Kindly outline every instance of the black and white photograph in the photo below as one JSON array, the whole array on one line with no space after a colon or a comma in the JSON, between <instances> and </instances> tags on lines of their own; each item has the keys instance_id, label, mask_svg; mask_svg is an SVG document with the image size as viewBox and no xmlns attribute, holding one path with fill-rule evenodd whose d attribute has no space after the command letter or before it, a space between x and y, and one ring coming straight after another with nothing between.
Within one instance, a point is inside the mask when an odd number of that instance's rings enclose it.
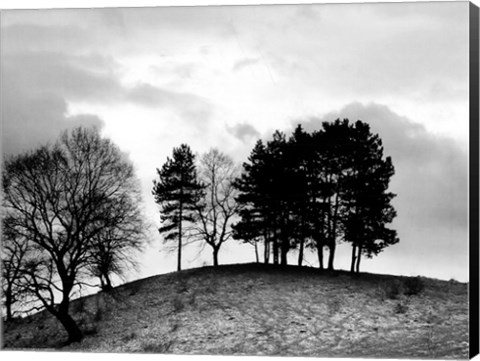
<instances>
[{"instance_id":1,"label":"black and white photograph","mask_svg":"<svg viewBox=\"0 0 480 361\"><path fill-rule=\"evenodd\" d=\"M472 120L472 101L478 94L478 72L472 72L472 33L476 35L476 65L478 69L478 7L467 1L436 2L275 4L65 8L2 9L0 13L1 269L2 353L32 351L96 353L406 359L466 359L473 356L472 334L478 338L478 306L470 301L477 294L478 254L478 225L471 231L472 214L478 219L478 199L472 201L469 186L478 183L478 163L473 169L471 159L478 159L478 138Z\"/></svg>"}]
</instances>

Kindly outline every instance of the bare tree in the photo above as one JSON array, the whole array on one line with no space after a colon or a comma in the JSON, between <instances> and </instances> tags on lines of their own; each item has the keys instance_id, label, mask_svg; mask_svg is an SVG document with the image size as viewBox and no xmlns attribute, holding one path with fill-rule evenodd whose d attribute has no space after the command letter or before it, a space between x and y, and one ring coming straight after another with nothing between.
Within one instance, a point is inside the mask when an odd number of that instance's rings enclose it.
<instances>
[{"instance_id":1,"label":"bare tree","mask_svg":"<svg viewBox=\"0 0 480 361\"><path fill-rule=\"evenodd\" d=\"M132 165L121 151L110 140L102 138L96 129L75 128L71 133L65 132L54 145L43 147L35 151L13 157L6 161L3 175L4 209L6 216L12 219L11 228L17 237L29 240L28 251L30 255L23 266L22 277L30 294L35 296L42 306L55 316L67 331L69 343L82 339L82 333L69 311L72 292L91 277L91 268L96 262L96 248L106 229L113 230L128 228L135 239L140 240L142 219L139 210L139 193Z\"/></svg>"},{"instance_id":2,"label":"bare tree","mask_svg":"<svg viewBox=\"0 0 480 361\"><path fill-rule=\"evenodd\" d=\"M213 248L213 260L214 266L218 266L218 254L221 247L232 235L231 225L233 220L239 209L239 205L236 201L237 191L233 184L240 171L238 167L229 156L223 154L216 149L212 149L201 157L199 167L199 180L204 186L204 196L202 201L197 208L199 221L195 226L196 235Z\"/></svg>"},{"instance_id":3,"label":"bare tree","mask_svg":"<svg viewBox=\"0 0 480 361\"><path fill-rule=\"evenodd\" d=\"M24 287L22 283L22 269L28 257L28 243L26 239L17 236L10 226L11 218L4 218L2 224L2 247L1 252L2 286L2 293L3 303L5 307L7 321L11 321L15 313L14 307L23 300L25 296Z\"/></svg>"},{"instance_id":4,"label":"bare tree","mask_svg":"<svg viewBox=\"0 0 480 361\"><path fill-rule=\"evenodd\" d=\"M113 274L123 279L129 271L136 270L138 267L136 260L133 256L141 250L145 242L144 237L144 233L139 231L145 227L139 214L135 215L134 213L139 213L139 209L135 207L129 207L133 213L130 216L131 222L122 224L115 227L107 227L97 234L94 238L92 250L92 261L89 268L93 276L98 277L101 283L101 288L107 291L113 288L111 278ZM118 204L115 206L126 206Z\"/></svg>"}]
</instances>

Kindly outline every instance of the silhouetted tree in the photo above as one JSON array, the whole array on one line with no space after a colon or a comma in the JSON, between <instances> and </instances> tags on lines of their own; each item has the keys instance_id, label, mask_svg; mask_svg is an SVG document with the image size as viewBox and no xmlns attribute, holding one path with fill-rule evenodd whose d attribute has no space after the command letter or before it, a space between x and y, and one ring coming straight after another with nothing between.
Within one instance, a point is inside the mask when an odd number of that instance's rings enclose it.
<instances>
[{"instance_id":1,"label":"silhouetted tree","mask_svg":"<svg viewBox=\"0 0 480 361\"><path fill-rule=\"evenodd\" d=\"M394 195L387 192L389 180L394 173L390 158L383 159L383 150L379 136L371 134L368 125L362 122L352 124L346 119L332 122L323 122L323 129L309 134L299 125L287 141L283 133L276 131L266 145L258 141L251 153L249 159L243 166L243 173L236 183L239 193L238 200L244 208L239 212L240 220L234 227L236 238L247 242L264 239L266 253L270 253L266 246L272 244L274 263L278 263L280 253L280 264L286 264L289 250L298 247L298 264L302 265L305 247L317 248L320 269L324 268L323 249L329 247L328 269L333 270L337 243L344 241L352 242L357 270L359 266L361 253L371 257L387 246L398 242L395 232L384 226L395 218L395 212L390 202Z\"/></svg>"},{"instance_id":2,"label":"silhouetted tree","mask_svg":"<svg viewBox=\"0 0 480 361\"><path fill-rule=\"evenodd\" d=\"M2 293L3 303L5 307L7 321L11 321L15 312L14 306L25 298L25 286L22 281L22 270L28 257L28 240L18 235L11 227L13 219L7 218L2 221L2 238L1 259L2 281Z\"/></svg>"},{"instance_id":3,"label":"silhouetted tree","mask_svg":"<svg viewBox=\"0 0 480 361\"><path fill-rule=\"evenodd\" d=\"M137 264L133 255L143 249L145 236L143 232L137 231L144 228L140 216L131 215L132 222L116 227L107 227L97 234L94 239L94 245L92 249L92 263L90 267L90 272L100 279L102 290L109 290L113 288L112 283L111 276L115 275L122 278L129 272L137 268ZM131 207L132 212L138 212L138 209ZM119 204L114 205L124 207L125 205Z\"/></svg>"},{"instance_id":4,"label":"silhouetted tree","mask_svg":"<svg viewBox=\"0 0 480 361\"><path fill-rule=\"evenodd\" d=\"M239 192L236 199L241 206L239 211L240 221L232 226L234 232L233 237L240 240L251 241L256 239L264 241L264 259L265 263L269 263L270 247L270 242L273 242L273 235L272 226L270 222L272 215L270 211L270 201L269 189L271 181L268 166L268 157L265 145L260 139L256 144L251 153L247 162L243 163L243 170L240 176L234 183ZM278 264L278 253L274 253L274 264Z\"/></svg>"},{"instance_id":5,"label":"silhouetted tree","mask_svg":"<svg viewBox=\"0 0 480 361\"><path fill-rule=\"evenodd\" d=\"M382 142L379 136L371 133L369 125L358 120L351 128L352 133L351 142L352 155L350 159L350 173L345 182L345 191L343 197L343 201L346 209L344 222L345 228L345 240L352 243L351 271L359 272L360 261L362 254L372 257L388 246L398 242L395 231L385 228L387 224L392 222L396 213L390 202L395 196L392 192L387 192L390 180L394 173L394 169L390 157L383 158L383 149Z\"/></svg>"},{"instance_id":6,"label":"silhouetted tree","mask_svg":"<svg viewBox=\"0 0 480 361\"><path fill-rule=\"evenodd\" d=\"M139 193L132 165L114 144L107 139L101 137L95 129L76 128L69 133L65 132L53 146L45 146L32 152L13 157L5 162L3 177L4 206L5 216L13 220L9 225L17 237L28 240L28 251L30 255L22 267L22 279L29 294L35 296L47 310L59 320L67 332L70 343L82 339L82 333L69 312L70 298L74 288L83 284L90 274L97 237L106 228L114 229L132 225L139 225L132 232L142 232L140 213L136 211L139 206Z\"/></svg>"},{"instance_id":7,"label":"silhouetted tree","mask_svg":"<svg viewBox=\"0 0 480 361\"><path fill-rule=\"evenodd\" d=\"M197 207L198 222L195 227L195 233L213 249L213 262L214 266L218 266L218 254L222 244L228 240L232 235L231 225L233 220L239 209L239 205L235 199L238 192L233 184L235 180L239 175L239 170L230 157L220 152L216 149L212 149L201 157L199 165L199 180L203 187L203 196Z\"/></svg>"},{"instance_id":8,"label":"silhouetted tree","mask_svg":"<svg viewBox=\"0 0 480 361\"><path fill-rule=\"evenodd\" d=\"M195 157L188 145L183 144L179 147L173 149L172 158L167 158L161 169L157 169L159 180L154 180L152 194L154 195L155 201L160 207L160 217L162 225L159 229L160 234L165 234L164 238L166 242L177 240L178 255L177 270L181 271L182 240L182 236L186 233L183 227L184 222L192 223L196 221L196 217L201 199L203 195L203 186L198 182L195 161Z\"/></svg>"},{"instance_id":9,"label":"silhouetted tree","mask_svg":"<svg viewBox=\"0 0 480 361\"><path fill-rule=\"evenodd\" d=\"M313 190L311 189L313 180L311 168L312 147L310 134L306 133L299 124L288 141L284 157L285 159L284 166L288 173L288 177L286 177L288 193L287 203L289 204L291 221L290 224L290 231L293 238L293 243L298 245L299 249L298 262L299 267L303 264L305 246L310 238L312 240L313 228L313 217L317 217L312 212L314 209L312 204L313 200L312 198Z\"/></svg>"},{"instance_id":10,"label":"silhouetted tree","mask_svg":"<svg viewBox=\"0 0 480 361\"><path fill-rule=\"evenodd\" d=\"M288 253L293 246L291 243L293 219L292 218L292 196L295 191L293 187L292 180L291 163L286 159L289 155L287 148L287 142L285 134L277 130L275 131L271 140L267 142L266 152L267 156L266 167L269 182L266 191L267 197L267 208L270 215L271 224L273 231L273 243L274 261L278 256L280 252L280 265L287 265L287 257Z\"/></svg>"},{"instance_id":11,"label":"silhouetted tree","mask_svg":"<svg viewBox=\"0 0 480 361\"><path fill-rule=\"evenodd\" d=\"M313 234L314 244L318 251L319 267L323 268L323 248L328 246L329 252L327 269L333 270L337 243L342 239L342 197L347 165L350 154L349 144L350 140L350 131L348 121L337 120L331 123L324 121L322 130L313 133L312 138L313 158L310 164L310 172L313 180L310 184L313 202L311 214L316 218L313 222Z\"/></svg>"}]
</instances>

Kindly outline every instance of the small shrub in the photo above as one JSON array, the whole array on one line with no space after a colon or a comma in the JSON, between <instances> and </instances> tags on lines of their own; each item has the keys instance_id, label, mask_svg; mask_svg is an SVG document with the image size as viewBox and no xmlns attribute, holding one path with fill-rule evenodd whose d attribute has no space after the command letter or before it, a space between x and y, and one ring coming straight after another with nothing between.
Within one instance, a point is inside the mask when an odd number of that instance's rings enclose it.
<instances>
[{"instance_id":1,"label":"small shrub","mask_svg":"<svg viewBox=\"0 0 480 361\"><path fill-rule=\"evenodd\" d=\"M383 286L384 294L388 299L396 299L400 296L401 292L401 286L400 282L396 279L395 279L390 282L386 282Z\"/></svg>"},{"instance_id":2,"label":"small shrub","mask_svg":"<svg viewBox=\"0 0 480 361\"><path fill-rule=\"evenodd\" d=\"M185 307L185 305L181 297L179 296L178 296L174 298L173 303L173 308L175 313L181 312Z\"/></svg>"},{"instance_id":3,"label":"small shrub","mask_svg":"<svg viewBox=\"0 0 480 361\"><path fill-rule=\"evenodd\" d=\"M408 306L404 303L400 302L396 304L394 310L395 314L405 314L408 310Z\"/></svg>"},{"instance_id":4,"label":"small shrub","mask_svg":"<svg viewBox=\"0 0 480 361\"><path fill-rule=\"evenodd\" d=\"M415 277L407 278L404 282L403 287L404 285L404 294L408 296L417 295L421 293L423 291L424 287L424 283L421 278L419 276Z\"/></svg>"}]
</instances>

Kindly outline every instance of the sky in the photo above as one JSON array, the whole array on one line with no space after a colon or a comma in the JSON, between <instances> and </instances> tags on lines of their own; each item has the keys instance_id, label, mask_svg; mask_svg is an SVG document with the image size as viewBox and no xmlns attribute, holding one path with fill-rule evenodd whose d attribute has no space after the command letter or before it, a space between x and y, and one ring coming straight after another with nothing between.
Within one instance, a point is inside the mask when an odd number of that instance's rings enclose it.
<instances>
[{"instance_id":1,"label":"sky","mask_svg":"<svg viewBox=\"0 0 480 361\"><path fill-rule=\"evenodd\" d=\"M322 122L343 118L366 121L383 140L385 155L391 156L396 170L389 189L398 195L392 202L399 214L391 226L397 230L400 242L372 259L363 259L361 269L367 272L413 275L468 281L468 2L414 3L139 8L39 10L10 10L1 12L1 130L2 152L6 156L23 152L55 140L62 131L81 125L99 127L103 135L112 139L131 158L142 188L144 212L152 225L149 235L150 245L140 257L141 269L130 277L135 278L175 271L176 257L166 251L156 228L159 224L159 212L151 194L152 180L174 147L186 142L199 155L214 147L229 155L238 163L245 162L257 139L268 140L275 129L290 133L298 123L310 131L320 129ZM254 248L232 240L225 244L219 255L220 263L254 262ZM213 263L208 246L199 255L199 246L191 245L185 250L184 267L196 267ZM349 269L350 247L340 244L335 267ZM306 263L315 266L319 263L312 253Z\"/></svg>"}]
</instances>

